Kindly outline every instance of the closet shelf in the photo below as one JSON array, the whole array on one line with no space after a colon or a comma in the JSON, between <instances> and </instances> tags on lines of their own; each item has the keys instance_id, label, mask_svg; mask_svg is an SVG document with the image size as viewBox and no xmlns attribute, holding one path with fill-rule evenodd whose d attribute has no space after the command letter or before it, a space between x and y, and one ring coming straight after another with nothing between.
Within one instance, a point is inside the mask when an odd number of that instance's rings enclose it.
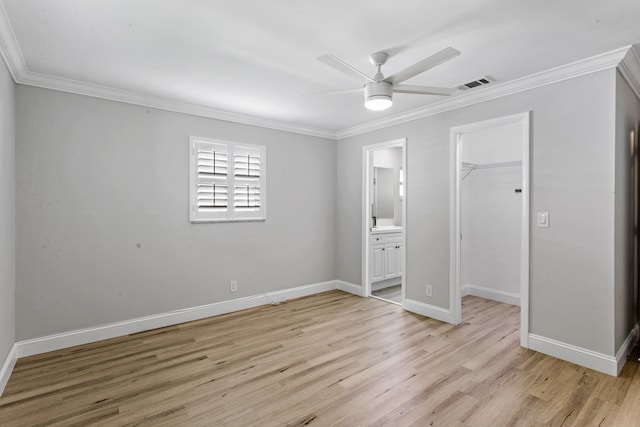
<instances>
[{"instance_id":1,"label":"closet shelf","mask_svg":"<svg viewBox=\"0 0 640 427\"><path fill-rule=\"evenodd\" d=\"M501 162L481 164L472 163L466 162L462 162L462 171L466 172L463 176L461 180L464 181L474 170L495 168L515 166L521 166L523 161L509 161L507 162Z\"/></svg>"}]
</instances>

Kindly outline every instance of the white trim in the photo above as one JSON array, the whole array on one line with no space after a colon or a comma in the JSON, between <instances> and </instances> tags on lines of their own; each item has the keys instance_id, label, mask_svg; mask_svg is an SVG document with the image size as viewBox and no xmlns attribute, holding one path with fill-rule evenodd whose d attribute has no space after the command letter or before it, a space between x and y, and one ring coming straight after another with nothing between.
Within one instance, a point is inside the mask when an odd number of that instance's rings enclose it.
<instances>
[{"instance_id":1,"label":"white trim","mask_svg":"<svg viewBox=\"0 0 640 427\"><path fill-rule=\"evenodd\" d=\"M111 87L27 71L18 76L16 83L109 100L168 111L175 112L265 128L313 136L335 140L336 136L335 131L307 126L293 123L233 112L149 94L145 94Z\"/></svg>"},{"instance_id":2,"label":"white trim","mask_svg":"<svg viewBox=\"0 0 640 427\"><path fill-rule=\"evenodd\" d=\"M205 106L154 95L147 94L86 82L40 73L29 71L18 42L13 31L8 15L1 0L0 3L0 53L16 83L120 102L168 111L215 119L237 123L336 140L336 132L332 130L317 128L294 123L226 111Z\"/></svg>"},{"instance_id":3,"label":"white trim","mask_svg":"<svg viewBox=\"0 0 640 427\"><path fill-rule=\"evenodd\" d=\"M441 101L378 120L344 129L337 132L338 140L357 135L427 117L469 106L551 84L600 71L617 67L623 59L632 46L626 46L601 54L503 83L496 83L452 96Z\"/></svg>"},{"instance_id":4,"label":"white trim","mask_svg":"<svg viewBox=\"0 0 640 427\"><path fill-rule=\"evenodd\" d=\"M521 246L521 259L520 296L521 318L520 329L521 327L521 346L528 348L529 346L528 340L530 324L530 308L529 304L530 290L530 202L531 195L530 188L530 179L531 121L531 112L527 112L522 114L522 163L521 167L522 179L522 191Z\"/></svg>"},{"instance_id":5,"label":"white trim","mask_svg":"<svg viewBox=\"0 0 640 427\"><path fill-rule=\"evenodd\" d=\"M402 307L405 307L407 284L406 280L407 274L407 255L408 251L407 242L407 234L408 226L407 217L408 219L407 210L407 202L409 195L409 181L410 172L408 168L408 159L407 155L408 149L408 139L405 137L402 146L403 187L403 194L401 202L402 212L402 239L401 262L402 266L401 297L401 303Z\"/></svg>"},{"instance_id":6,"label":"white trim","mask_svg":"<svg viewBox=\"0 0 640 427\"><path fill-rule=\"evenodd\" d=\"M154 95L145 94L28 71L26 67L22 70L18 67L13 72L16 83L83 95L164 110L278 130L337 140L457 109L588 74L617 67L629 50L634 50L630 45L615 50L503 83L493 84L481 89L465 92L444 100L375 121L337 131L313 127L222 110ZM10 62L14 60L13 55L9 54Z\"/></svg>"},{"instance_id":7,"label":"white trim","mask_svg":"<svg viewBox=\"0 0 640 427\"><path fill-rule=\"evenodd\" d=\"M460 277L460 246L461 214L458 208L460 206L462 173L462 162L459 158L459 154L461 142L461 135L452 129L450 131L450 172L451 176L450 183L450 257L449 262L450 284L449 306L451 310L454 324L460 324L462 319Z\"/></svg>"},{"instance_id":8,"label":"white trim","mask_svg":"<svg viewBox=\"0 0 640 427\"><path fill-rule=\"evenodd\" d=\"M536 351L588 368L613 376L617 376L618 372L618 362L616 357L610 356L590 350L534 334L529 334L529 348Z\"/></svg>"},{"instance_id":9,"label":"white trim","mask_svg":"<svg viewBox=\"0 0 640 427\"><path fill-rule=\"evenodd\" d=\"M520 306L520 295L515 293L497 290L468 284L461 286L461 296L465 296L470 295L492 300L513 305Z\"/></svg>"},{"instance_id":10,"label":"white trim","mask_svg":"<svg viewBox=\"0 0 640 427\"><path fill-rule=\"evenodd\" d=\"M365 145L362 150L362 171L361 175L362 179L361 188L361 261L361 289L364 297L368 297L371 291L369 286L370 280L369 276L370 270L369 250L370 242L370 230L369 223L371 216L371 203L368 183L371 178L372 167L371 164L370 153Z\"/></svg>"},{"instance_id":11,"label":"white trim","mask_svg":"<svg viewBox=\"0 0 640 427\"><path fill-rule=\"evenodd\" d=\"M632 87L640 93L640 74L628 73L633 67L629 65L634 58L626 58L627 53L634 48L629 45L607 52L517 79L465 92L436 103L431 104L375 121L336 131L226 111L186 102L69 79L29 71L4 6L0 0L0 52L15 82L21 84L45 88L175 112L284 131L337 140L453 110L595 72L616 67L625 59L629 60L623 74ZM638 53L632 52L636 59Z\"/></svg>"},{"instance_id":12,"label":"white trim","mask_svg":"<svg viewBox=\"0 0 640 427\"><path fill-rule=\"evenodd\" d=\"M640 99L640 59L638 55L638 51L632 47L625 56L621 62L618 68L622 76L623 76L634 92L637 98Z\"/></svg>"},{"instance_id":13,"label":"white trim","mask_svg":"<svg viewBox=\"0 0 640 427\"><path fill-rule=\"evenodd\" d=\"M462 321L460 272L461 264L460 259L461 207L461 190L462 168L460 155L462 136L468 134L492 128L520 123L522 131L522 195L521 218L521 265L520 288L520 304L521 310L520 341L522 347L528 348L529 328L529 280L530 268L529 264L530 214L529 210L530 196L530 164L530 111L450 128L450 157L451 161L450 200L450 305L455 325Z\"/></svg>"},{"instance_id":14,"label":"white trim","mask_svg":"<svg viewBox=\"0 0 640 427\"><path fill-rule=\"evenodd\" d=\"M630 45L609 52L503 83L489 85L485 88L477 89L463 93L441 101L378 120L338 131L318 128L226 111L158 96L145 94L33 72L8 64L16 83L83 95L164 110L272 129L338 140L449 111L517 93L618 66L629 50L633 50ZM8 63L14 62L14 55L8 54L9 59ZM627 73L625 76L637 82Z\"/></svg>"},{"instance_id":15,"label":"white trim","mask_svg":"<svg viewBox=\"0 0 640 427\"><path fill-rule=\"evenodd\" d=\"M17 342L17 357L24 357L125 335L210 317L246 309L268 304L277 304L291 298L296 298L336 289L336 280L324 282L278 291L269 292L252 296L179 310L118 322L51 335Z\"/></svg>"},{"instance_id":16,"label":"white trim","mask_svg":"<svg viewBox=\"0 0 640 427\"><path fill-rule=\"evenodd\" d=\"M0 395L1 397L17 360L17 347L15 342L10 349L0 370Z\"/></svg>"},{"instance_id":17,"label":"white trim","mask_svg":"<svg viewBox=\"0 0 640 427\"><path fill-rule=\"evenodd\" d=\"M308 285L302 286L276 291L268 292L264 294L269 304L278 304L287 300L312 295L337 289L337 280L332 280Z\"/></svg>"},{"instance_id":18,"label":"white trim","mask_svg":"<svg viewBox=\"0 0 640 427\"><path fill-rule=\"evenodd\" d=\"M435 319L447 323L454 324L454 319L451 310L443 308L417 301L405 298L402 305L405 310L427 317Z\"/></svg>"},{"instance_id":19,"label":"white trim","mask_svg":"<svg viewBox=\"0 0 640 427\"><path fill-rule=\"evenodd\" d=\"M336 289L362 297L365 297L366 295L362 286L340 280L336 280Z\"/></svg>"},{"instance_id":20,"label":"white trim","mask_svg":"<svg viewBox=\"0 0 640 427\"><path fill-rule=\"evenodd\" d=\"M632 350L638 339L640 331L640 325L636 324L627 337L616 354L616 375L619 375L627 360L627 357Z\"/></svg>"},{"instance_id":21,"label":"white trim","mask_svg":"<svg viewBox=\"0 0 640 427\"><path fill-rule=\"evenodd\" d=\"M0 55L3 59L13 79L17 82L21 76L25 74L27 70L26 69L25 61L18 43L7 13L2 1L0 1Z\"/></svg>"}]
</instances>

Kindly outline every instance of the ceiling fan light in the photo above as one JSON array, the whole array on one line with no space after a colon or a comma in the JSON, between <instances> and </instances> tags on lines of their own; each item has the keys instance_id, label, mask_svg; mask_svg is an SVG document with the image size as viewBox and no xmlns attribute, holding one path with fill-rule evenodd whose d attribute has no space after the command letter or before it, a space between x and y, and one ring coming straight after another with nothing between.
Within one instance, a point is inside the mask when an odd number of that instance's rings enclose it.
<instances>
[{"instance_id":1,"label":"ceiling fan light","mask_svg":"<svg viewBox=\"0 0 640 427\"><path fill-rule=\"evenodd\" d=\"M392 105L392 101L391 97L384 95L375 95L370 97L365 100L365 107L370 110L376 111L380 111L388 109Z\"/></svg>"},{"instance_id":2,"label":"ceiling fan light","mask_svg":"<svg viewBox=\"0 0 640 427\"><path fill-rule=\"evenodd\" d=\"M391 83L384 81L374 82L370 83L365 86L365 107L370 110L381 111L389 108L392 104L392 99L393 87Z\"/></svg>"}]
</instances>

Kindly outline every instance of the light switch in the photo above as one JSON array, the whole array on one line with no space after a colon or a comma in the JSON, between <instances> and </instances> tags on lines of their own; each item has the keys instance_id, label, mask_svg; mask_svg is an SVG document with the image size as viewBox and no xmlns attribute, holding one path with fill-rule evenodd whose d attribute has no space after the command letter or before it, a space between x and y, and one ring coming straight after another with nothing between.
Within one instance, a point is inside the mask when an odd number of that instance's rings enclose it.
<instances>
[{"instance_id":1,"label":"light switch","mask_svg":"<svg viewBox=\"0 0 640 427\"><path fill-rule=\"evenodd\" d=\"M549 213L547 212L538 212L537 215L537 226L541 228L548 228L550 222L549 217Z\"/></svg>"}]
</instances>

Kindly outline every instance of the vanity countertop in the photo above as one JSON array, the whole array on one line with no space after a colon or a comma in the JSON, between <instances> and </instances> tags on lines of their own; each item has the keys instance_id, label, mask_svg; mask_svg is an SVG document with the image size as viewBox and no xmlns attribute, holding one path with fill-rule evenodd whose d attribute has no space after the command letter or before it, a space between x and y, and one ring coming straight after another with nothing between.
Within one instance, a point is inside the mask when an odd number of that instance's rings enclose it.
<instances>
[{"instance_id":1,"label":"vanity countertop","mask_svg":"<svg viewBox=\"0 0 640 427\"><path fill-rule=\"evenodd\" d=\"M402 226L397 226L394 225L390 226L381 226L373 227L371 230L371 234L376 234L389 233L400 232L404 229L403 228Z\"/></svg>"}]
</instances>

